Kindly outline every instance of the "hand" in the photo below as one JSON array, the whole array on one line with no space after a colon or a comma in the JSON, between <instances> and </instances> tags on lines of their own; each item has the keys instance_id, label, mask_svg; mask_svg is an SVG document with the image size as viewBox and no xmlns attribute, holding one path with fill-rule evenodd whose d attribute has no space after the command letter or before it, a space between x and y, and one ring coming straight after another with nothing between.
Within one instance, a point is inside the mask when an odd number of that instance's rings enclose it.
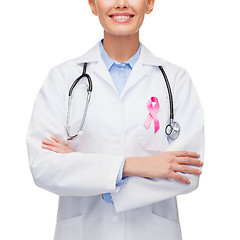
<instances>
[{"instance_id":1,"label":"hand","mask_svg":"<svg viewBox=\"0 0 240 240\"><path fill-rule=\"evenodd\" d=\"M202 172L195 168L188 166L188 165L201 167L204 164L199 160L195 158L200 158L200 155L194 152L180 151L176 151L174 152L167 152L155 155L144 157L127 158L126 161L123 172L123 177L130 176L138 176L152 178L172 178L176 180L186 184L190 184L190 181L177 172L183 173L187 173L196 175L200 175Z\"/></svg>"},{"instance_id":2,"label":"hand","mask_svg":"<svg viewBox=\"0 0 240 240\"><path fill-rule=\"evenodd\" d=\"M48 150L58 153L63 153L61 154L70 153L74 151L69 147L69 145L62 140L56 137L52 136L51 139L53 140L47 139L42 140L42 148Z\"/></svg>"}]
</instances>

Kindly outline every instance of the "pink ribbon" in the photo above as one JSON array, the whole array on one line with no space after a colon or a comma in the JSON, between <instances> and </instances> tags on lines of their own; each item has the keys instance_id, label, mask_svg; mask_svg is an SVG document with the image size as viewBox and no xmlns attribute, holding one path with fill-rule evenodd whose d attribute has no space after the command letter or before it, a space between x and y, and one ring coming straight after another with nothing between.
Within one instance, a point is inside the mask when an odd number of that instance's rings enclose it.
<instances>
[{"instance_id":1,"label":"pink ribbon","mask_svg":"<svg viewBox=\"0 0 240 240\"><path fill-rule=\"evenodd\" d=\"M154 121L155 129L155 134L159 129L159 121L157 117L157 116L156 112L157 113L159 109L159 103L157 98L155 97L151 97L149 101L147 102L147 106L149 113L148 117L147 118L144 123L144 126L147 128L149 128L150 125L152 120ZM152 102L156 104L153 106Z\"/></svg>"}]
</instances>

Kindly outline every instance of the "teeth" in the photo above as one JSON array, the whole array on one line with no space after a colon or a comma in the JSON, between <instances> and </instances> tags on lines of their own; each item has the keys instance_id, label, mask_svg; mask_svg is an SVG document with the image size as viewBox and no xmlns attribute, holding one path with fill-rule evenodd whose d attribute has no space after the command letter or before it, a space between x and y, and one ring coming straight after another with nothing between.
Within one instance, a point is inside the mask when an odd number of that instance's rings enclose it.
<instances>
[{"instance_id":1,"label":"teeth","mask_svg":"<svg viewBox=\"0 0 240 240\"><path fill-rule=\"evenodd\" d=\"M129 19L131 17L129 16L114 16L114 19L125 20L125 19Z\"/></svg>"}]
</instances>

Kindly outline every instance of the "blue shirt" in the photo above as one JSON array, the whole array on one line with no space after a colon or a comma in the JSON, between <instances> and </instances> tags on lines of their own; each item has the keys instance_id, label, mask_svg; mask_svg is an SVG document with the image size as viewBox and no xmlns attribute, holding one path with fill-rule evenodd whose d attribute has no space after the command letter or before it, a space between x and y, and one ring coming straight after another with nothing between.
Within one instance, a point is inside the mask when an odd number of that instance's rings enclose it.
<instances>
[{"instance_id":1,"label":"blue shirt","mask_svg":"<svg viewBox=\"0 0 240 240\"><path fill-rule=\"evenodd\" d=\"M123 62L119 63L119 62L109 57L102 44L103 40L101 40L99 45L100 47L100 53L103 60L111 76L111 77L120 96L122 92L133 67L137 61L140 55L141 51L141 44L140 44L138 49L134 56L131 57L127 62Z\"/></svg>"},{"instance_id":2,"label":"blue shirt","mask_svg":"<svg viewBox=\"0 0 240 240\"><path fill-rule=\"evenodd\" d=\"M131 57L127 62L123 62L119 63L119 62L109 57L103 46L103 39L99 44L101 56L110 74L116 88L119 95L121 95L122 92L133 67L137 61L140 55L141 51L141 44L140 44L138 49L134 56ZM116 184L117 186L121 186L126 180L126 178L122 178L123 169L126 159L125 157L120 168L117 178ZM111 193L106 193L102 195L102 198L107 202L112 203Z\"/></svg>"}]
</instances>

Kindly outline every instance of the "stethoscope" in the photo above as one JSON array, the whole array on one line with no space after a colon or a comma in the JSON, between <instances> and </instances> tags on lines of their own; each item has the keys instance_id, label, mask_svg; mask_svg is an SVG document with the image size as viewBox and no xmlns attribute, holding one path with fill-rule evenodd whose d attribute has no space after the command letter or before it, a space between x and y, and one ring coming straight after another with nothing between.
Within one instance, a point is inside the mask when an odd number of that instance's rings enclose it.
<instances>
[{"instance_id":1,"label":"stethoscope","mask_svg":"<svg viewBox=\"0 0 240 240\"><path fill-rule=\"evenodd\" d=\"M77 78L73 83L69 91L68 102L67 123L67 125L66 123L68 137L67 140L73 140L82 135L83 133L82 129L84 124L88 108L88 105L90 101L92 89L93 89L93 86L91 78L86 72L87 67L87 63L84 63L84 65L82 75ZM76 86L80 80L85 77L86 77L88 81L87 95L86 100L83 116L78 132L74 135L70 135L70 128L69 124L70 112L72 101L73 95L73 91ZM180 133L180 125L174 119L174 115L173 100L171 88L169 83L168 78L162 66L158 66L161 71L165 81L169 97L170 113L170 120L165 129L166 134L171 140L175 140L179 137Z\"/></svg>"}]
</instances>

